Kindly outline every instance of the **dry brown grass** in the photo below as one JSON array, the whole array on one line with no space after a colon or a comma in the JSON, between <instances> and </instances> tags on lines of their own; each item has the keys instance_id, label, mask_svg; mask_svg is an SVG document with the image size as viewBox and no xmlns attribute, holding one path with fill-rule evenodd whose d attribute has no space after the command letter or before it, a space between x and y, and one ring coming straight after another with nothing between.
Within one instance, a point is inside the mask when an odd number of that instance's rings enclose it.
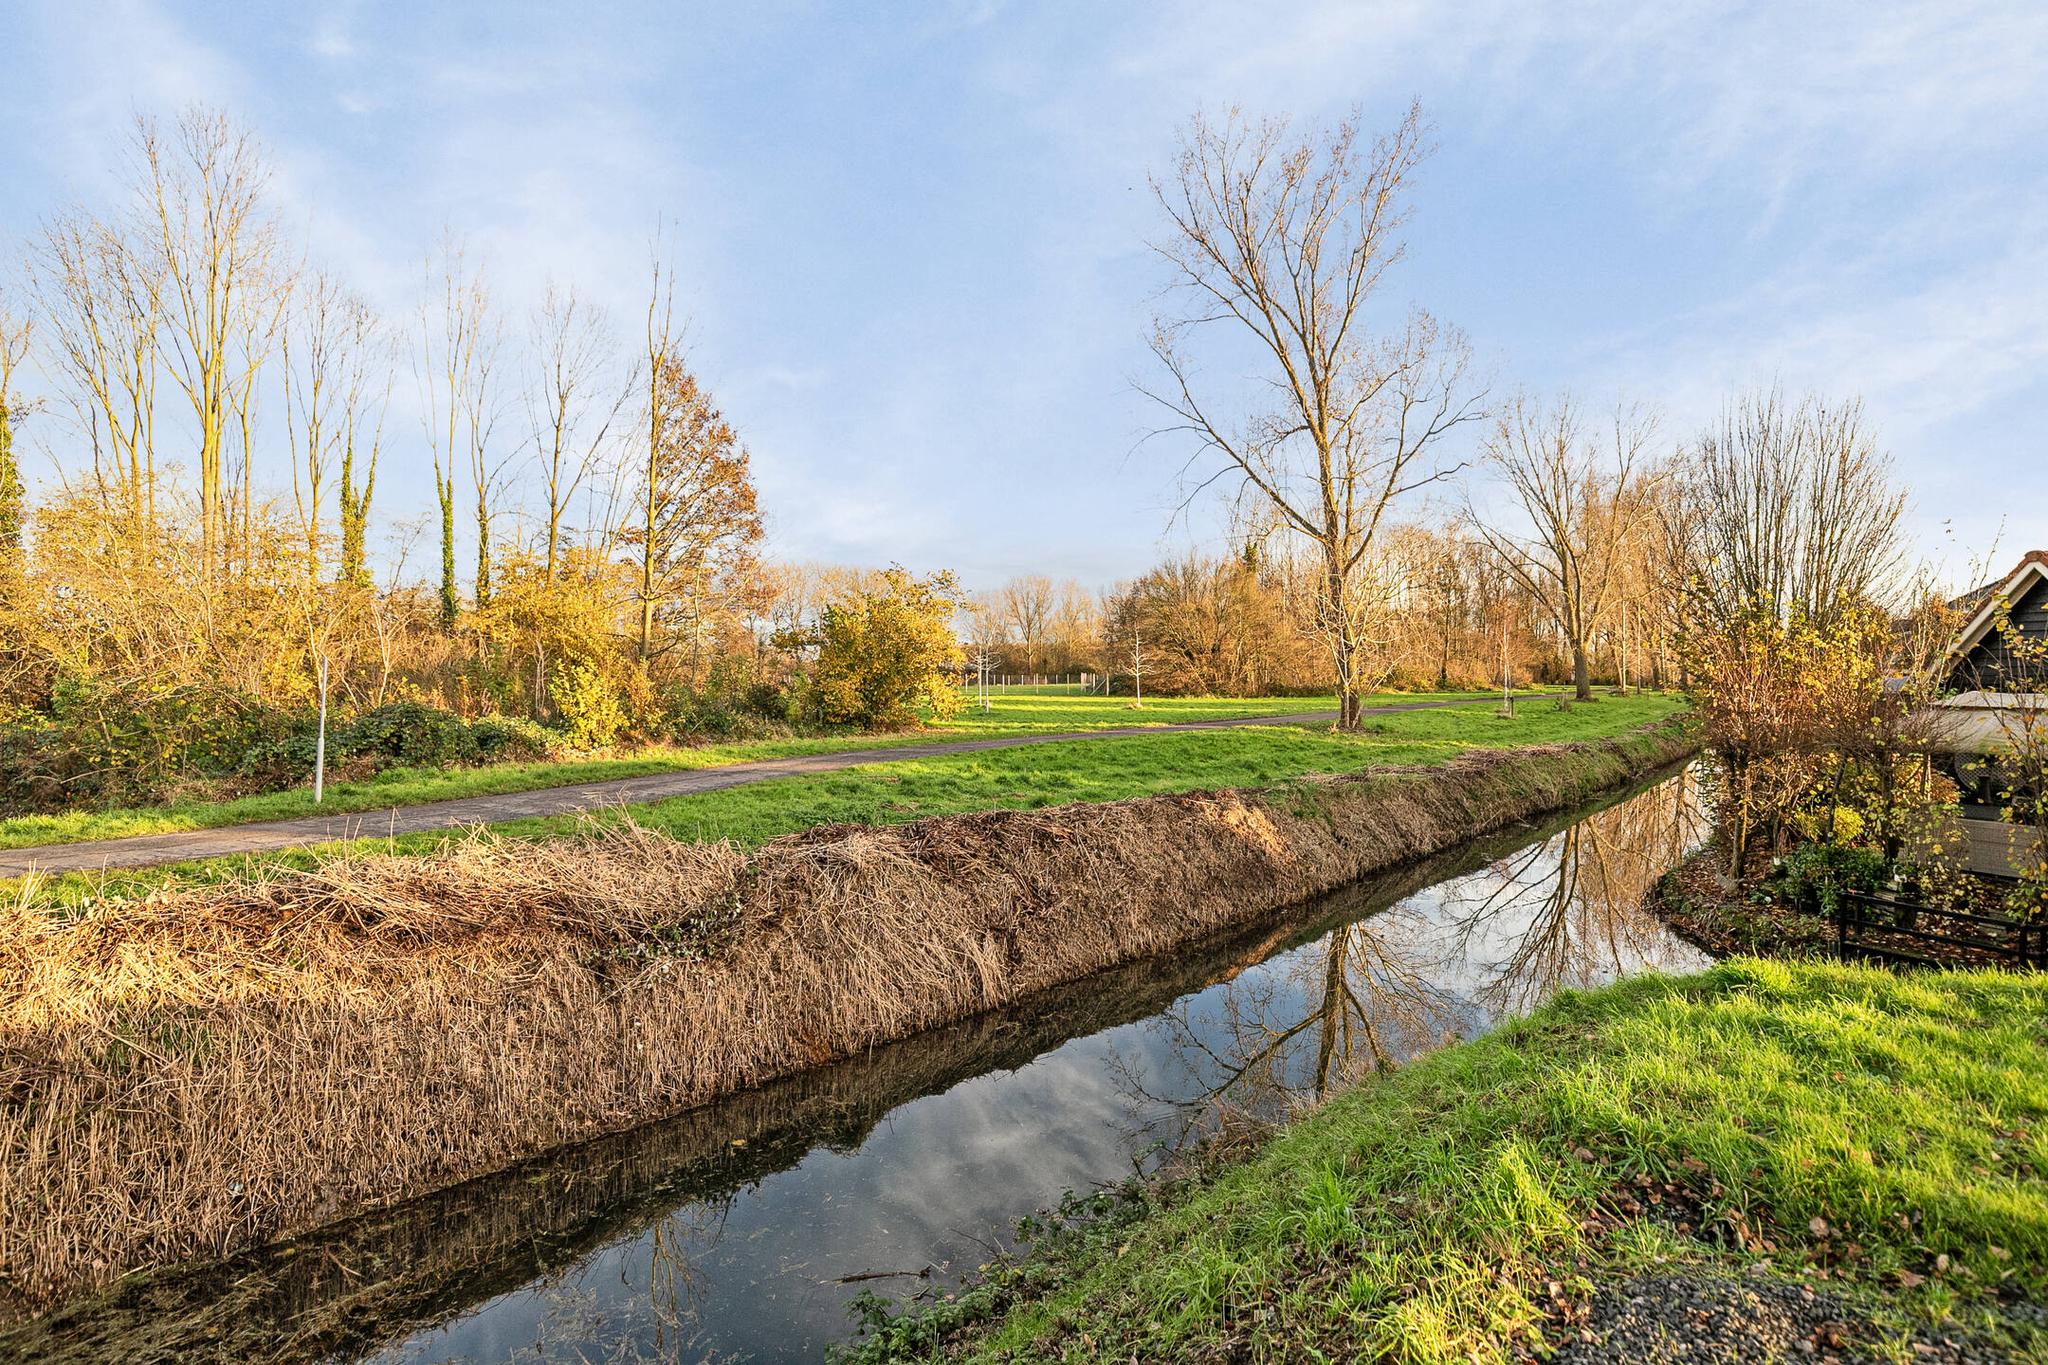
<instances>
[{"instance_id":1,"label":"dry brown grass","mask_svg":"<svg viewBox=\"0 0 2048 1365\"><path fill-rule=\"evenodd\" d=\"M584 1136L620 1128L1176 946L1533 814L1562 808L1684 752L1687 741L1669 726L1616 742L1469 755L1441 768L1331 780L1273 794L1223 792L942 818L894 828L824 827L745 853L623 827L537 845L478 836L435 858L358 857L210 891L93 906L63 921L14 907L0 928L0 1319L33 1311L141 1265L225 1253L450 1183Z\"/></svg>"}]
</instances>

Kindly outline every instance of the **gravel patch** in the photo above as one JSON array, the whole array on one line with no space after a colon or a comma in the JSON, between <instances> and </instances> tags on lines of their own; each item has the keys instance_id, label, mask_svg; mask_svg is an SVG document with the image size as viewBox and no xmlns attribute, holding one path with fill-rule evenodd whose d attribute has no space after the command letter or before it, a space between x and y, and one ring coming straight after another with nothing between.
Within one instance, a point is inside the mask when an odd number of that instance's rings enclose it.
<instances>
[{"instance_id":1,"label":"gravel patch","mask_svg":"<svg viewBox=\"0 0 2048 1365\"><path fill-rule=\"evenodd\" d=\"M1560 1365L1589 1365L1593 1362L1676 1362L1742 1365L1752 1362L1879 1362L1897 1358L1877 1348L1882 1336L1865 1315L1831 1295L1800 1285L1768 1280L1745 1281L1705 1275L1642 1276L1601 1290L1570 1323L1553 1322L1552 1337L1559 1348L1550 1359ZM1947 1328L1916 1332L1910 1343L1911 1360L1929 1365L2004 1365L2024 1358Z\"/></svg>"}]
</instances>

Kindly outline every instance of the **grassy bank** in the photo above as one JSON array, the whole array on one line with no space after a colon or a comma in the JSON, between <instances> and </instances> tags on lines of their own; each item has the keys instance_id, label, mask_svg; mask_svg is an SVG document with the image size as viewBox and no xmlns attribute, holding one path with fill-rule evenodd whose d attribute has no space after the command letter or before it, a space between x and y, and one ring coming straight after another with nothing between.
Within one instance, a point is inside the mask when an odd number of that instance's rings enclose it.
<instances>
[{"instance_id":1,"label":"grassy bank","mask_svg":"<svg viewBox=\"0 0 2048 1365\"><path fill-rule=\"evenodd\" d=\"M1880 969L1740 960L1691 979L1644 979L1562 999L1525 1021L1342 1095L1221 1176L1136 1195L1101 1222L1062 1231L1041 1256L1005 1266L951 1304L890 1323L860 1354L866 1360L1510 1360L1557 1346L1597 1359L1662 1305L1713 1302L1726 1284L1753 1321L1719 1324L1739 1359L1758 1358L1774 1312L1816 1314L1817 1353L1863 1348L1885 1358L1948 1357L1938 1325L2031 1360L2048 1348L2037 1318L2007 1316L2004 1307L2048 1298L2048 979L1986 972L1897 976ZM1681 1310L1658 1330L1706 1331Z\"/></svg>"},{"instance_id":2,"label":"grassy bank","mask_svg":"<svg viewBox=\"0 0 2048 1365\"><path fill-rule=\"evenodd\" d=\"M1284 786L934 818L895 828L827 826L748 849L623 826L538 842L477 837L424 857L359 856L214 887L53 913L17 900L0 912L0 1166L0 1313L33 1311L136 1266L228 1252L447 1184L574 1139L620 1128L1240 926L1317 893L1544 812L1566 808L1687 752L1685 728L1665 723L1595 743L1463 753L1433 768L1380 771Z\"/></svg>"},{"instance_id":3,"label":"grassy bank","mask_svg":"<svg viewBox=\"0 0 2048 1365\"><path fill-rule=\"evenodd\" d=\"M1249 698L1158 698L1134 710L1127 699L1086 695L1004 695L994 696L989 710L972 707L955 718L915 731L889 735L845 734L685 746L657 745L621 754L551 762L531 762L456 769L391 768L368 780L332 782L318 807L304 787L222 801L186 800L151 806L99 811L83 810L0 819L0 849L174 832L318 814L337 815L396 806L727 765L749 761L952 740L1011 737L1043 733L1314 712L1335 709L1335 697ZM1470 694L1424 693L1374 697L1368 705L1447 699Z\"/></svg>"},{"instance_id":4,"label":"grassy bank","mask_svg":"<svg viewBox=\"0 0 2048 1365\"><path fill-rule=\"evenodd\" d=\"M1205 789L1259 787L1377 767L1438 765L1470 750L1595 741L1677 714L1684 704L1672 697L1643 695L1561 710L1552 704L1522 706L1511 719L1482 707L1411 712L1372 718L1360 732L1344 733L1329 727L1282 726L1180 733L944 756L764 783L741 789L680 797L631 810L632 819L680 838L731 839L748 846L814 826L828 823L891 824L980 810L1038 808ZM561 834L576 826L575 816L502 825L506 834Z\"/></svg>"},{"instance_id":5,"label":"grassy bank","mask_svg":"<svg viewBox=\"0 0 2048 1365\"><path fill-rule=\"evenodd\" d=\"M1483 705L1374 716L1359 733L1343 733L1326 726L1265 726L1052 744L896 761L682 797L607 813L686 840L729 839L749 847L814 826L837 823L885 825L981 810L1024 809L1216 788L1261 787L1382 766L1439 764L1470 750L1599 740L1678 714L1683 701L1663 695L1636 695L1560 709L1548 700L1520 705L1510 719ZM42 883L36 894L47 903L74 904L108 894L131 896L247 875L253 865L308 868L337 851L331 846L256 857L239 857L125 872L74 874ZM571 836L587 823L584 816L566 816L501 823L496 831L522 839ZM447 847L461 835L431 832L372 842L382 851L420 855ZM1030 715L1038 703L1102 702L1099 698L1019 699L1013 715ZM1041 719L1050 730L1072 728L1063 720Z\"/></svg>"}]
</instances>

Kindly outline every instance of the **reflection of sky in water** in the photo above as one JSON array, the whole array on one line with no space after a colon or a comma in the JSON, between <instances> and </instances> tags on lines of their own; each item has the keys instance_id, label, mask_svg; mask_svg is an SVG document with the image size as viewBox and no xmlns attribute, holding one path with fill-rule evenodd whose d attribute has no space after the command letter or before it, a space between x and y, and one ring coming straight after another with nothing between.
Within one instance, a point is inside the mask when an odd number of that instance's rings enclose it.
<instances>
[{"instance_id":1,"label":"reflection of sky in water","mask_svg":"<svg viewBox=\"0 0 2048 1365\"><path fill-rule=\"evenodd\" d=\"M894 1109L851 1154L815 1147L800 1162L714 1204L690 1203L590 1254L562 1274L487 1301L396 1348L402 1359L815 1359L850 1326L845 1304L858 1288L909 1294L922 1282L909 1277L839 1283L847 1275L932 1269L933 1281L951 1282L1007 1240L1016 1220L1074 1191L1120 1180L1226 1105L1264 1115L1535 1004L1559 988L1595 985L1647 967L1694 971L1707 961L1637 910L1645 889L1700 833L1690 791L1675 781L1622 802L1557 835L1238 972L1149 1018L1067 1042L1015 1071L988 1073Z\"/></svg>"}]
</instances>

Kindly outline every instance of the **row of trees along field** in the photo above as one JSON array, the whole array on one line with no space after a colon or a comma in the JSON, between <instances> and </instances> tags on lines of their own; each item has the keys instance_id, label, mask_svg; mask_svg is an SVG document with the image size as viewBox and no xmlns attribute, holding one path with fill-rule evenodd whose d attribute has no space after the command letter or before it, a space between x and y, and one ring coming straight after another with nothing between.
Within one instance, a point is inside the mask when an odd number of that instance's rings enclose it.
<instances>
[{"instance_id":1,"label":"row of trees along field","mask_svg":"<svg viewBox=\"0 0 2048 1365\"><path fill-rule=\"evenodd\" d=\"M1350 575L1358 689L1484 688L1510 682L1573 685L1576 696L1590 696L1596 684L1662 687L1689 681L1700 633L1722 629L1744 602L1915 599L1897 529L1904 500L1855 403L1836 407L1766 391L1740 397L1720 422L1672 450L1651 452L1655 423L1627 409L1595 426L1567 401L1509 400L1479 438L1479 479L1460 479L1450 514L1433 523L1398 521L1377 532ZM1095 598L1079 584L1026 575L972 599L963 633L969 656L999 675L1128 674L1139 644L1147 685L1161 691L1237 695L1331 690L1333 669L1320 567L1314 556L1272 535L1223 556L1182 555ZM1798 561L1770 573L1797 579L1796 590L1758 579L1757 561L1774 557ZM1833 542L1803 546L1800 521L1824 515Z\"/></svg>"},{"instance_id":2,"label":"row of trees along field","mask_svg":"<svg viewBox=\"0 0 2048 1365\"><path fill-rule=\"evenodd\" d=\"M331 750L345 771L808 727L904 725L953 707L970 659L1001 674L1144 673L1148 690L1237 694L1339 691L1347 725L1372 689L1571 681L1683 681L1694 637L1746 588L1745 535L1782 543L1786 527L1726 527L1727 508L1763 515L1752 477L1804 460L1846 490L1889 479L1857 408L1762 394L1738 401L1716 429L1670 443L1634 408L1594 422L1567 400L1491 400L1470 381L1466 340L1419 310L1371 335L1424 139L1418 112L1369 145L1350 122L1298 139L1279 121L1193 119L1156 190L1164 228L1155 248L1174 286L1152 332L1165 437L1184 442L1189 503L1213 486L1234 490L1227 551L1179 556L1105 593L1035 575L968 598L948 574L768 563L746 442L684 356L671 268L656 241L642 305L621 321L559 282L516 317L454 235L429 252L411 305L388 314L295 248L256 139L221 113L195 108L168 126L140 119L126 151L126 195L47 220L0 319L0 806L32 809L276 785L304 774L322 676L340 716ZM416 422L431 469L429 505L392 505L379 480L393 421ZM1890 565L1853 539L1833 558L1865 574L1799 567L1807 595L1865 593ZM32 446L55 471L30 497L21 457ZM1889 491L1856 508L1896 523Z\"/></svg>"},{"instance_id":3,"label":"row of trees along field","mask_svg":"<svg viewBox=\"0 0 2048 1365\"><path fill-rule=\"evenodd\" d=\"M1426 126L1414 107L1390 133L1367 141L1354 118L1299 136L1285 120L1196 116L1167 172L1151 181L1164 226L1153 246L1170 280L1151 334L1158 378L1143 389L1167 417L1156 435L1187 450L1184 506L1218 488L1232 493L1240 556L1167 565L1104 604L1104 636L1154 639L1162 669L1209 687L1336 685L1346 726L1356 724L1359 699L1377 687L1569 678L1583 700L1597 679L1683 682L1698 639L1721 632L1738 604L1766 601L1783 617L1802 593L1806 601L1898 602L1900 494L1858 404L1759 392L1732 400L1719 423L1684 440L1663 437L1651 410L1627 404L1596 418L1566 397L1490 396L1473 380L1467 339L1418 308L1389 330L1371 331L1388 272L1402 259L1410 184L1425 154ZM989 605L1027 656L1039 648L1020 611L1004 598ZM1797 594L1750 566L1785 558Z\"/></svg>"},{"instance_id":4,"label":"row of trees along field","mask_svg":"<svg viewBox=\"0 0 2048 1365\"><path fill-rule=\"evenodd\" d=\"M323 675L344 723L334 750L346 766L479 759L758 725L903 723L905 701L863 687L860 625L908 609L928 627L889 637L931 665L952 659L950 579L763 563L762 520L745 440L685 358L671 269L655 242L644 311L624 325L560 282L518 315L499 304L486 270L452 234L427 256L414 306L394 315L303 255L277 205L261 144L222 113L195 108L168 125L140 118L124 151L125 194L51 217L27 245L20 277L0 300L0 806L15 809L155 798L197 778L226 788L269 786L302 773L311 756L310 721ZM416 422L432 469L430 505L388 505L393 421ZM32 491L22 467L33 449L54 471ZM821 686L820 664L853 676L854 686Z\"/></svg>"}]
</instances>

